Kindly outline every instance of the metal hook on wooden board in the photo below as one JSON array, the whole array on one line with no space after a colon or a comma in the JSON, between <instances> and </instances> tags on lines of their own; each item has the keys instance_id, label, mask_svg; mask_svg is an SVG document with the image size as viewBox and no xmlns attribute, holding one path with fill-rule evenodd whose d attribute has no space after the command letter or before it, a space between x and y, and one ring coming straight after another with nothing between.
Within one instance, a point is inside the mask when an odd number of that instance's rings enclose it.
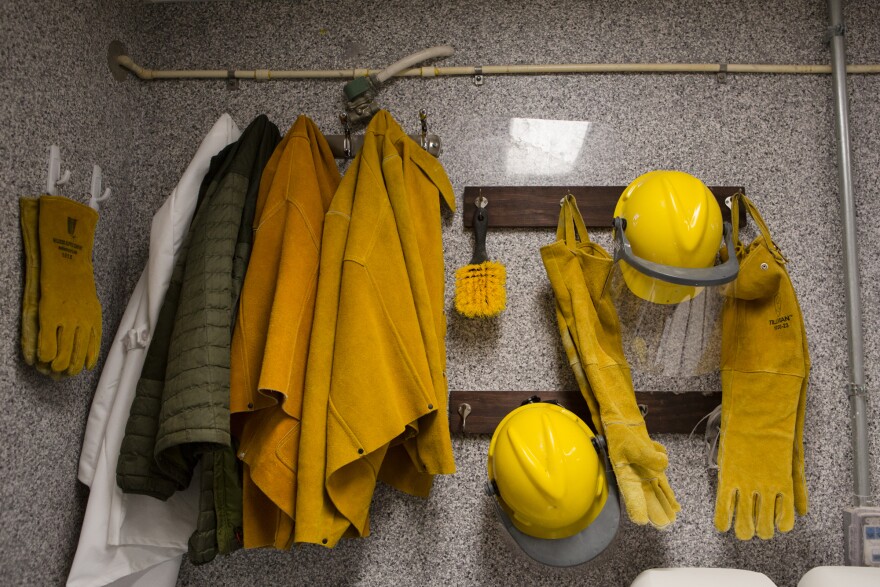
<instances>
[{"instance_id":1,"label":"metal hook on wooden board","mask_svg":"<svg viewBox=\"0 0 880 587\"><path fill-rule=\"evenodd\" d=\"M461 418L461 432L466 433L466 421L468 416L472 410L470 404L466 403L461 403L458 407L458 412Z\"/></svg>"}]
</instances>

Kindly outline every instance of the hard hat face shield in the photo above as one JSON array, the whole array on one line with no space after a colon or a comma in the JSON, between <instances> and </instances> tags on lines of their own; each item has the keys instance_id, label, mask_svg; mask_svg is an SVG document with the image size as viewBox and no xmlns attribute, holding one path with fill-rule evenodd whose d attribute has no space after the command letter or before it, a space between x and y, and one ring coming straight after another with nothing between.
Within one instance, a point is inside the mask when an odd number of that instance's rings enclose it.
<instances>
[{"instance_id":1,"label":"hard hat face shield","mask_svg":"<svg viewBox=\"0 0 880 587\"><path fill-rule=\"evenodd\" d=\"M701 287L697 294L676 304L658 304L650 302L634 294L624 274L624 267L618 262L611 272L605 286L618 314L622 346L633 373L633 377L658 376L669 379L661 382L652 380L640 381L641 385L675 388L679 384L689 386L695 384L683 378L717 375L720 363L722 325L721 316L727 285Z\"/></svg>"},{"instance_id":2,"label":"hard hat face shield","mask_svg":"<svg viewBox=\"0 0 880 587\"><path fill-rule=\"evenodd\" d=\"M704 287L723 285L734 280L738 274L739 268L732 237L732 225L728 222L723 222L723 243L727 259L720 264L707 267L681 267L656 263L636 255L626 235L626 219L621 217L613 218L614 260L625 264L622 269L631 289L641 297L649 301L660 304L676 304L699 295Z\"/></svg>"},{"instance_id":3,"label":"hard hat face shield","mask_svg":"<svg viewBox=\"0 0 880 587\"><path fill-rule=\"evenodd\" d=\"M703 287L721 285L734 280L738 272L738 264L734 250L731 224L723 222L720 208L713 194L698 178L679 171L653 171L640 176L625 189L616 205L613 219L614 258L621 267L627 284L636 296L656 304L676 304L699 295ZM726 259L716 266L721 247L726 249Z\"/></svg>"},{"instance_id":4,"label":"hard hat face shield","mask_svg":"<svg viewBox=\"0 0 880 587\"><path fill-rule=\"evenodd\" d=\"M712 192L696 177L677 171L652 171L637 178L624 190L616 206L613 232L615 268L606 283L618 312L625 355L636 372L674 377L699 376L717 371L719 365L721 332L720 319L725 284L734 281L739 271L730 222L723 222L720 207Z\"/></svg>"},{"instance_id":5,"label":"hard hat face shield","mask_svg":"<svg viewBox=\"0 0 880 587\"><path fill-rule=\"evenodd\" d=\"M620 516L620 505L613 473L604 453L602 437L595 437L586 425L574 414L557 405L545 403L530 403L514 410L505 417L494 433L489 447L487 493L493 497L494 508L505 534L528 557L542 564L558 567L569 567L582 564L598 556L613 540L616 535Z\"/></svg>"}]
</instances>

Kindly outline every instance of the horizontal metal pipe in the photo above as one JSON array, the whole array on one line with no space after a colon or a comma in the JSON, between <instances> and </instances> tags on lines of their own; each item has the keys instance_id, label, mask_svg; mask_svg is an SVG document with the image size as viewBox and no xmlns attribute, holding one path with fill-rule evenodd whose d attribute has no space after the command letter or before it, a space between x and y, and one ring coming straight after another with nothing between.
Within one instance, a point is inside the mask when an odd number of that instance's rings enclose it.
<instances>
[{"instance_id":1,"label":"horizontal metal pipe","mask_svg":"<svg viewBox=\"0 0 880 587\"><path fill-rule=\"evenodd\" d=\"M605 63L586 64L509 65L430 67L411 68L397 73L395 77L423 77L489 75L567 74L578 73L723 73L804 74L829 74L833 71L831 65L811 64L732 64L710 63L625 63L621 64ZM378 73L383 70L365 68L326 70L270 70L266 69L248 70L156 70L144 68L135 63L128 54L117 57L117 62L143 80L174 79L251 79L264 81L290 79L348 79ZM880 74L880 64L860 64L845 67L848 74Z\"/></svg>"}]
</instances>

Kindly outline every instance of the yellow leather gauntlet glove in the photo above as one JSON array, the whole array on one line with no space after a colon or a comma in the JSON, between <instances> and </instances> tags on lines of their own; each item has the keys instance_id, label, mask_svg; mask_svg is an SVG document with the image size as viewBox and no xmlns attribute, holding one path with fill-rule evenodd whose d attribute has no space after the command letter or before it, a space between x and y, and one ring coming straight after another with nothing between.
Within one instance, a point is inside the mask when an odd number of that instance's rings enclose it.
<instances>
[{"instance_id":1,"label":"yellow leather gauntlet glove","mask_svg":"<svg viewBox=\"0 0 880 587\"><path fill-rule=\"evenodd\" d=\"M22 303L21 345L25 362L29 365L35 365L37 353L39 289L40 266L38 234L39 202L36 198L20 198L20 219L25 260L25 279Z\"/></svg>"},{"instance_id":2,"label":"yellow leather gauntlet glove","mask_svg":"<svg viewBox=\"0 0 880 587\"><path fill-rule=\"evenodd\" d=\"M639 525L649 524L662 529L674 522L680 509L665 475L668 459L664 447L650 439L636 401L628 365L623 354L619 322L612 300L605 290L605 284L613 265L612 257L600 246L591 242L573 197L569 196L563 201L556 242L541 249L542 259L556 298L558 324L566 354L582 394L587 402L597 431L605 436L609 456L630 520Z\"/></svg>"},{"instance_id":3,"label":"yellow leather gauntlet glove","mask_svg":"<svg viewBox=\"0 0 880 587\"><path fill-rule=\"evenodd\" d=\"M39 200L35 198L23 198L19 198L20 206L20 219L25 259L25 279L22 302L21 344L23 354L26 364L34 366L41 373L58 378L59 374L52 373L49 365L37 360L38 335L39 331L38 315L39 297L40 257L38 234L39 230Z\"/></svg>"},{"instance_id":4,"label":"yellow leather gauntlet glove","mask_svg":"<svg viewBox=\"0 0 880 587\"><path fill-rule=\"evenodd\" d=\"M99 214L87 206L61 196L42 196L39 201L40 288L39 315L38 360L50 363L53 371L73 375L79 373L84 365L90 369L96 364L99 352L102 329L102 314L96 291L93 275L92 255L94 234Z\"/></svg>"},{"instance_id":5,"label":"yellow leather gauntlet glove","mask_svg":"<svg viewBox=\"0 0 880 587\"><path fill-rule=\"evenodd\" d=\"M604 410L592 390L570 334L565 324L562 312L557 305L557 312L563 344L576 380L589 408L595 427L605 435L609 457L616 475L619 489L624 498L628 514L634 523L642 525L649 523L662 529L676 520L676 512L681 511L664 472L669 463L665 447L659 443L651 441L636 402L628 370L616 364L604 369L588 367L594 377L605 390L614 389L613 379L623 383L617 393L603 394ZM629 380L629 395L625 390Z\"/></svg>"},{"instance_id":6,"label":"yellow leather gauntlet glove","mask_svg":"<svg viewBox=\"0 0 880 587\"><path fill-rule=\"evenodd\" d=\"M657 528L663 528L673 523L680 508L665 474L668 463L667 451L663 445L650 439L643 418L636 402L628 366L619 364L613 364L603 367L596 365L587 367L588 377L598 403L609 455L629 517L634 523L642 525L649 523Z\"/></svg>"},{"instance_id":7,"label":"yellow leather gauntlet glove","mask_svg":"<svg viewBox=\"0 0 880 587\"><path fill-rule=\"evenodd\" d=\"M802 435L809 361L801 312L785 267L785 259L771 239L766 226L750 201L740 194L734 199L733 217L738 218L738 204L744 204L763 234L747 247L741 246L734 226L734 236L741 269L735 282L729 285L722 315L722 355L721 359L722 413L719 458L719 475L715 513L715 527L721 532L728 530L733 522L737 538L744 540L757 536L763 539L772 538L776 530L787 532L793 528L795 510L802 515L808 510L804 475Z\"/></svg>"}]
</instances>

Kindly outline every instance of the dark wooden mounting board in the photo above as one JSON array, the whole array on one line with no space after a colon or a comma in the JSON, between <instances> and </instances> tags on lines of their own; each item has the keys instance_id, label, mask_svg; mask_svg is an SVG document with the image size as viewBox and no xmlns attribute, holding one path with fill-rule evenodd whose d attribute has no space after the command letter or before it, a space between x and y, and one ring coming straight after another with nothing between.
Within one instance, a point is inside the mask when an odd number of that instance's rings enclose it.
<instances>
[{"instance_id":1,"label":"dark wooden mounting board","mask_svg":"<svg viewBox=\"0 0 880 587\"><path fill-rule=\"evenodd\" d=\"M592 427L588 408L579 391L449 391L449 407L450 429L452 433L491 434L506 414L520 406L524 400L536 395L543 400L554 400L575 413ZM636 403L646 408L645 419L649 433L689 433L694 429L701 434L705 428L705 422L699 421L721 403L721 396L719 392L708 393L693 391L677 393L665 391L636 391ZM470 404L471 411L467 418L465 428L462 432L462 420L459 414L459 406L464 403Z\"/></svg>"},{"instance_id":2,"label":"dark wooden mounting board","mask_svg":"<svg viewBox=\"0 0 880 587\"><path fill-rule=\"evenodd\" d=\"M503 227L510 228L521 227L554 228L558 225L560 200L568 193L574 195L587 227L610 228L616 203L626 186L545 186L523 187L493 186L466 186L464 192L463 222L466 228L471 228L475 206L475 200L480 194L488 200L489 227ZM730 220L730 209L723 203L726 198L738 192L744 192L744 187L709 186L719 203L725 220Z\"/></svg>"}]
</instances>

